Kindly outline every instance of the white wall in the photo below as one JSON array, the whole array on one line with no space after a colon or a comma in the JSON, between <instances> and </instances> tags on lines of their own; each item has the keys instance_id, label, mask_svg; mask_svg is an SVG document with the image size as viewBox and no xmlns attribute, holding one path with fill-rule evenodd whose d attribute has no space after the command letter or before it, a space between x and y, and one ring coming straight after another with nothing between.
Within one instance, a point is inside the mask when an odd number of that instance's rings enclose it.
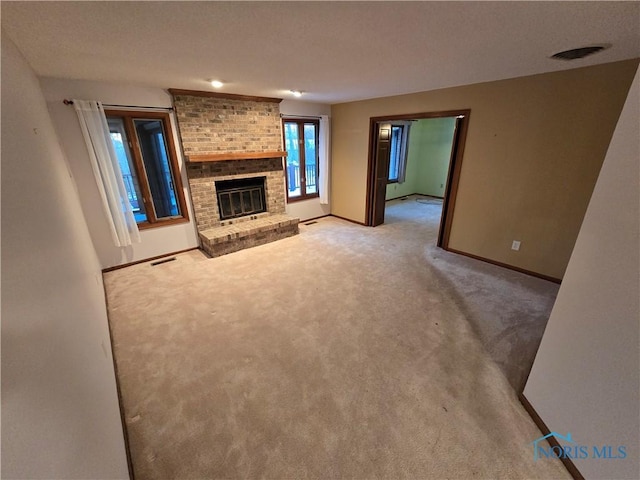
<instances>
[{"instance_id":1,"label":"white wall","mask_svg":"<svg viewBox=\"0 0 640 480\"><path fill-rule=\"evenodd\" d=\"M579 445L626 445L628 457L624 460L575 459L574 463L586 478L638 478L640 470L639 459L639 399L640 261L640 193L640 83L638 70L607 153L581 228L529 379L524 390L524 394L550 429L561 434L570 433Z\"/></svg>"},{"instance_id":2,"label":"white wall","mask_svg":"<svg viewBox=\"0 0 640 480\"><path fill-rule=\"evenodd\" d=\"M330 105L313 103L293 100L283 100L280 104L280 111L282 115L289 116L313 116L318 117L322 115L331 115L331 109ZM326 205L321 204L319 198L312 199L295 202L287 204L286 209L287 214L297 217L302 221L330 214L331 210L330 203ZM329 172L331 175L331 161L329 164Z\"/></svg>"},{"instance_id":3,"label":"white wall","mask_svg":"<svg viewBox=\"0 0 640 480\"><path fill-rule=\"evenodd\" d=\"M101 101L106 104L143 106L150 107L171 107L172 101L170 94L163 89L138 87L127 85L89 81L47 78L41 78L41 85L54 123L64 151L69 161L72 173L77 184L83 210L95 248L103 268L129 263L198 246L198 239L195 227L195 222L188 189L188 183L174 114L170 114L171 118L184 190L187 201L190 221L187 223L142 230L141 235L142 242L126 248L120 248L113 245L84 142L76 114L72 106L63 105L63 100L72 98Z\"/></svg>"},{"instance_id":4,"label":"white wall","mask_svg":"<svg viewBox=\"0 0 640 480\"><path fill-rule=\"evenodd\" d=\"M75 190L36 76L9 38L2 32L2 478L81 478L104 479L129 478L114 375L100 265L92 245Z\"/></svg>"}]
</instances>

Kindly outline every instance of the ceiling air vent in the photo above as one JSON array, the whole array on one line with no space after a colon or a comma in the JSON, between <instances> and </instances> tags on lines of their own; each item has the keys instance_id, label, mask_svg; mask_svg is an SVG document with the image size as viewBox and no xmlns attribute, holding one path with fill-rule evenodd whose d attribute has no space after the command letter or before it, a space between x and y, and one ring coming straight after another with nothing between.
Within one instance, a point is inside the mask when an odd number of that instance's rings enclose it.
<instances>
[{"instance_id":1,"label":"ceiling air vent","mask_svg":"<svg viewBox=\"0 0 640 480\"><path fill-rule=\"evenodd\" d=\"M551 58L565 60L571 60L580 59L603 50L609 47L608 45L598 45L594 46L583 47L564 51L555 54L551 56Z\"/></svg>"}]
</instances>

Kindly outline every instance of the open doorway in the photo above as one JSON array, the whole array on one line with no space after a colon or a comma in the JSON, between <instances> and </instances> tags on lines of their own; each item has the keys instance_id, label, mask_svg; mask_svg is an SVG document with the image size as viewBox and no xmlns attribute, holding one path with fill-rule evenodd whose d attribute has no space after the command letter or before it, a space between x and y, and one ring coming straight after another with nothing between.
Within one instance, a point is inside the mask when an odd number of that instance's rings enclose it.
<instances>
[{"instance_id":1,"label":"open doorway","mask_svg":"<svg viewBox=\"0 0 640 480\"><path fill-rule=\"evenodd\" d=\"M470 110L455 110L457 111L430 112L370 118L370 133L366 225L375 226L384 223L384 217L388 185L395 183L402 184L407 174L407 159L411 129L416 122L425 119L449 119L453 125L453 132L447 172L441 176L443 206L437 243L439 247L446 248L448 244L457 190L470 114ZM438 197L437 184L430 187L431 195Z\"/></svg>"}]
</instances>

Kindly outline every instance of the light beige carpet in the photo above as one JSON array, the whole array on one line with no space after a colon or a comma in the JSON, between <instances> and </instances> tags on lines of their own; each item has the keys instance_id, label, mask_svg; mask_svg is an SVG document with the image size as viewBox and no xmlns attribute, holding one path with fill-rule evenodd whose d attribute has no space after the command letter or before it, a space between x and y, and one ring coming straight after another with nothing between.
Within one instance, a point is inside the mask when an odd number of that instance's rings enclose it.
<instances>
[{"instance_id":1,"label":"light beige carpet","mask_svg":"<svg viewBox=\"0 0 640 480\"><path fill-rule=\"evenodd\" d=\"M432 255L440 206L398 201L387 210L387 224L371 229L329 217L302 228L299 236L210 260L197 251L177 256L175 261L153 267L143 264L105 274L109 312L136 479L255 478L438 478L571 478L558 461L533 459L531 442L541 434L516 399L516 394L469 321L452 285Z\"/></svg>"}]
</instances>

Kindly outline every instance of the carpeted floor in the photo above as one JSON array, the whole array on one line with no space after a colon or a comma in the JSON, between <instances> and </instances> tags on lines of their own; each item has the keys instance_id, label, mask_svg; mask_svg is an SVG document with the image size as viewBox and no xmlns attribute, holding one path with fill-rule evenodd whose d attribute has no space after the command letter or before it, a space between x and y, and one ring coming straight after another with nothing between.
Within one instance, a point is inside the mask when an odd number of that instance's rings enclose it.
<instances>
[{"instance_id":1,"label":"carpeted floor","mask_svg":"<svg viewBox=\"0 0 640 480\"><path fill-rule=\"evenodd\" d=\"M417 214L415 206L397 201L388 206L387 222L411 222L415 219L428 217L424 223L431 225L430 233L433 237L426 247L427 260L446 287L448 297L452 299L461 310L486 349L517 392L523 391L526 380L533 362L559 289L557 284L463 256L447 252L435 246L441 211L423 212ZM440 204L440 200L412 197L411 201Z\"/></svg>"},{"instance_id":2,"label":"carpeted floor","mask_svg":"<svg viewBox=\"0 0 640 480\"><path fill-rule=\"evenodd\" d=\"M105 274L110 319L134 470L137 479L253 478L461 478L571 478L558 460L533 460L531 442L541 434L519 403L510 382L517 385L528 366L512 368L510 338L535 351L555 290L518 274L434 249L441 205L408 201L389 204L385 225L370 229L330 217L302 227L299 236L214 259L207 259L198 251L178 255L174 261L155 266L142 264Z\"/></svg>"}]
</instances>

